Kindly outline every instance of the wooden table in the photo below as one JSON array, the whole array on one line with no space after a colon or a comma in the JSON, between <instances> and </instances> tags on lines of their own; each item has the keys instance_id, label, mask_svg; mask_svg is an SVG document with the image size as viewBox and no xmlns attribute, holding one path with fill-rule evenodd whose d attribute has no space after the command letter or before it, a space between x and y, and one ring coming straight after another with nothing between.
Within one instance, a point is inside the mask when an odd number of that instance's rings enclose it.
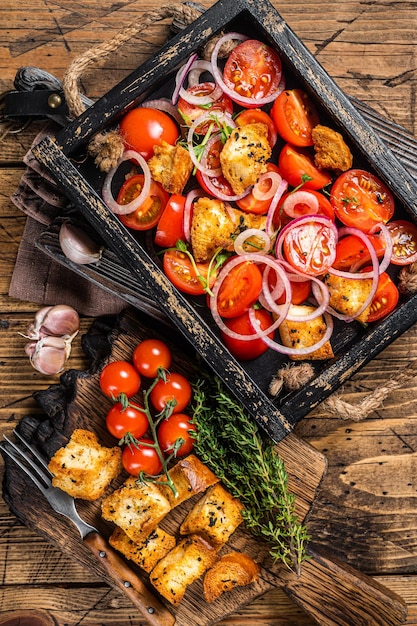
<instances>
[{"instance_id":1,"label":"wooden table","mask_svg":"<svg viewBox=\"0 0 417 626\"><path fill-rule=\"evenodd\" d=\"M417 625L417 387L415 380L391 394L379 409L359 424L330 416L319 407L298 425L295 433L326 454L329 467L308 523L314 541L399 594L408 603L408 624ZM417 6L406 2L361 3L342 0L284 0L273 4L345 92L372 106L382 115L416 134ZM0 561L1 565L0 614L15 609L45 609L62 625L140 625L128 601L78 564L19 523L4 502L0 501ZM99 0L56 4L39 0L6 1L0 5L0 92L11 89L17 68L33 64L61 78L70 61L89 48L110 37L141 14L162 4L157 0L144 2ZM9 134L1 139L0 236L1 240L0 309L0 433L9 432L22 416L39 411L31 394L58 381L57 377L46 378L32 369L24 352L25 339L21 337L39 304L11 299L7 293L26 217L9 201L23 171L22 158L42 123L36 122L18 134ZM169 23L156 24L115 53L103 64L83 76L82 87L90 98L96 98L135 68L165 40ZM414 326L343 386L344 399L354 403L417 358L417 330ZM312 620L288 600L281 590L272 591L220 623L237 626L246 624L311 626ZM82 369L88 365L77 337L69 366ZM82 317L82 332L90 328L91 318Z\"/></svg>"}]
</instances>

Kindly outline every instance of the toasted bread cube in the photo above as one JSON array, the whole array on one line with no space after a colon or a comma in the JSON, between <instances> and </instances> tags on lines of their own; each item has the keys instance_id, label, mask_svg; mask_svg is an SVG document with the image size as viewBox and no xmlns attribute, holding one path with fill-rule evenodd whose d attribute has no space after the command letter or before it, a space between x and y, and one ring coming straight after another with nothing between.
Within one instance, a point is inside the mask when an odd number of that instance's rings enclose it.
<instances>
[{"instance_id":1,"label":"toasted bread cube","mask_svg":"<svg viewBox=\"0 0 417 626\"><path fill-rule=\"evenodd\" d=\"M194 495L204 491L209 487L219 482L219 478L205 465L194 455L191 454L180 460L169 470L169 474L179 494L175 496L171 488L162 484L157 485L170 503L171 507L177 506L190 498Z\"/></svg>"},{"instance_id":2,"label":"toasted bread cube","mask_svg":"<svg viewBox=\"0 0 417 626\"><path fill-rule=\"evenodd\" d=\"M153 482L140 483L131 475L122 486L104 499L102 503L102 517L123 529L130 539L139 542L143 541L150 532L155 529L171 508L167 499Z\"/></svg>"},{"instance_id":3,"label":"toasted bread cube","mask_svg":"<svg viewBox=\"0 0 417 626\"><path fill-rule=\"evenodd\" d=\"M324 125L318 124L312 129L312 137L314 144L315 158L314 156L315 165L320 169L329 169L338 172L346 171L352 167L353 159L351 152L340 133Z\"/></svg>"},{"instance_id":4,"label":"toasted bread cube","mask_svg":"<svg viewBox=\"0 0 417 626\"><path fill-rule=\"evenodd\" d=\"M74 497L90 501L95 500L103 496L110 484L122 471L121 450L119 446L107 448L100 445L94 432L82 429L75 429L67 445L59 449L50 460L48 467L53 476L52 484Z\"/></svg>"},{"instance_id":5,"label":"toasted bread cube","mask_svg":"<svg viewBox=\"0 0 417 626\"><path fill-rule=\"evenodd\" d=\"M248 554L237 552L232 552L225 555L210 568L206 573L204 577L203 586L204 597L206 601L210 603L215 601L224 593L238 587L246 586L254 582L259 577L260 571L260 567Z\"/></svg>"},{"instance_id":6,"label":"toasted bread cube","mask_svg":"<svg viewBox=\"0 0 417 626\"><path fill-rule=\"evenodd\" d=\"M366 323L368 319L371 309L370 303L358 316L358 312L362 308L368 298L372 288L372 279L364 279L340 277L330 273L325 275L323 279L329 290L330 298L330 305L339 312L352 318L362 323Z\"/></svg>"},{"instance_id":7,"label":"toasted bread cube","mask_svg":"<svg viewBox=\"0 0 417 626\"><path fill-rule=\"evenodd\" d=\"M227 542L230 536L243 521L241 512L245 506L237 499L233 497L220 483L209 488L206 493L194 506L190 511L181 525L180 530L180 534L184 535L191 534L198 534L203 537L215 547L218 548Z\"/></svg>"},{"instance_id":8,"label":"toasted bread cube","mask_svg":"<svg viewBox=\"0 0 417 626\"><path fill-rule=\"evenodd\" d=\"M121 528L116 527L109 539L109 543L113 548L121 553L128 559L132 561L145 571L149 573L162 558L171 550L175 547L177 539L159 527L153 529L147 537L141 542L133 542Z\"/></svg>"},{"instance_id":9,"label":"toasted bread cube","mask_svg":"<svg viewBox=\"0 0 417 626\"><path fill-rule=\"evenodd\" d=\"M149 159L148 164L153 179L161 184L164 189L169 193L173 193L182 194L184 188L192 172L193 166L189 152L179 144L173 146L162 140L160 145L154 145L154 155Z\"/></svg>"},{"instance_id":10,"label":"toasted bread cube","mask_svg":"<svg viewBox=\"0 0 417 626\"><path fill-rule=\"evenodd\" d=\"M173 605L178 605L184 596L188 586L202 576L208 568L212 567L218 558L217 551L201 537L196 535L190 535L179 542L154 568L150 574L150 581L157 591Z\"/></svg>"},{"instance_id":11,"label":"toasted bread cube","mask_svg":"<svg viewBox=\"0 0 417 626\"><path fill-rule=\"evenodd\" d=\"M314 311L314 307L305 305L292 305L289 310L292 316L300 315L300 321L284 320L279 327L279 332L283 345L290 348L305 348L313 346L321 340L327 329L325 318L323 316L319 316L312 320L304 321L302 318ZM326 360L334 356L332 347L330 341L326 341L321 347L308 354L302 355L290 354L290 359L294 361L301 360Z\"/></svg>"}]
</instances>

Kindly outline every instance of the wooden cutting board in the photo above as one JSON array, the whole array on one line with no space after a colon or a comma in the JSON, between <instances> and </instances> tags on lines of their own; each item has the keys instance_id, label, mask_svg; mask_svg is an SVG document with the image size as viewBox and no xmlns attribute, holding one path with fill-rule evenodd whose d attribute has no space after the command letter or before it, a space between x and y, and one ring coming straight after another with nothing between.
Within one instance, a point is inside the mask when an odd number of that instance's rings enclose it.
<instances>
[{"instance_id":1,"label":"wooden cutting board","mask_svg":"<svg viewBox=\"0 0 417 626\"><path fill-rule=\"evenodd\" d=\"M177 626L210 626L277 585L283 588L287 594L319 623L331 626L337 624L349 626L371 625L392 626L404 623L406 616L405 602L393 593L345 564L314 548L314 540L309 547L311 559L304 563L302 573L299 579L282 564L272 564L266 544L255 539L244 529L238 529L229 540L228 548L250 553L262 567L260 578L255 584L229 592L210 605L202 599L202 582L198 581L190 586L180 606L175 609L166 603L170 611L175 615ZM184 341L179 348L180 337L165 326L143 314L129 309L118 318L101 318L95 322L87 335L83 337L83 347L93 363L88 371L71 370L62 375L60 383L33 395L46 414L42 417L26 417L18 424L23 434L29 435L49 458L60 446L64 445L75 428L85 428L96 431L102 445L114 445L114 441L105 429L105 415L111 404L99 390L99 371L107 359L130 359L134 347L141 339L151 336L159 336L170 345L173 353L173 370L189 373L195 370L192 351L184 352ZM111 587L115 585L81 541L77 530L67 519L55 513L35 488L9 459L5 458L6 466L3 495L13 513L24 523L54 543L105 580ZM284 461L289 476L290 488L296 494L297 512L301 520L306 520L326 469L326 457L291 433L276 446L276 451ZM77 502L77 508L86 521L98 527L107 538L113 529L100 518L100 502ZM185 505L171 512L165 522L166 530L176 533L184 516L196 499L192 499ZM147 575L137 570L141 578L148 584Z\"/></svg>"}]
</instances>

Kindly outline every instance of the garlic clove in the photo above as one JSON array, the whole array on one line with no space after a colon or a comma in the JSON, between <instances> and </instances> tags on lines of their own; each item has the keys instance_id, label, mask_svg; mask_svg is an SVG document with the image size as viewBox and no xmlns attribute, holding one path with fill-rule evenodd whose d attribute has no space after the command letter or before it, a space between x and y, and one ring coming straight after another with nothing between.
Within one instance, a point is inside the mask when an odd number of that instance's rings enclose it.
<instances>
[{"instance_id":1,"label":"garlic clove","mask_svg":"<svg viewBox=\"0 0 417 626\"><path fill-rule=\"evenodd\" d=\"M46 375L53 375L63 371L66 361L69 356L71 348L71 342L61 337L44 337L34 344L28 344L25 349L30 359L31 365L39 372Z\"/></svg>"},{"instance_id":2,"label":"garlic clove","mask_svg":"<svg viewBox=\"0 0 417 626\"><path fill-rule=\"evenodd\" d=\"M59 235L59 242L62 250L65 256L76 264L85 264L94 263L100 260L102 253L102 248L95 242L79 227L68 222L64 222L60 228Z\"/></svg>"},{"instance_id":3,"label":"garlic clove","mask_svg":"<svg viewBox=\"0 0 417 626\"><path fill-rule=\"evenodd\" d=\"M41 338L41 331L42 325L47 314L53 307L52 306L48 306L40 309L36 312L34 320L27 328L27 334L25 335L28 339L37 340Z\"/></svg>"},{"instance_id":4,"label":"garlic clove","mask_svg":"<svg viewBox=\"0 0 417 626\"><path fill-rule=\"evenodd\" d=\"M78 332L80 325L80 319L78 313L73 307L66 305L55 305L46 312L40 328L40 337L49 336L71 336Z\"/></svg>"}]
</instances>

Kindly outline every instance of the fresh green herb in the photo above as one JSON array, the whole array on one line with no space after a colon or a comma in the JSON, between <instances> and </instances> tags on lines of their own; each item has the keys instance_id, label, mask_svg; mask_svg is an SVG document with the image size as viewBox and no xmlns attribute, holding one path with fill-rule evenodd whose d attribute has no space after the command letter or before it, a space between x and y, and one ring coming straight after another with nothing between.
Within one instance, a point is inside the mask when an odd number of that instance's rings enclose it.
<instances>
[{"instance_id":1,"label":"fresh green herb","mask_svg":"<svg viewBox=\"0 0 417 626\"><path fill-rule=\"evenodd\" d=\"M200 282L205 292L211 296L212 294L210 287L210 278L224 263L230 255L222 252L222 248L217 249L210 260L206 276L201 273L192 254L189 250L186 242L179 240L177 240L175 249L186 255L190 261L197 278Z\"/></svg>"},{"instance_id":2,"label":"fresh green herb","mask_svg":"<svg viewBox=\"0 0 417 626\"><path fill-rule=\"evenodd\" d=\"M275 451L273 442L264 435L252 417L247 414L240 404L229 395L219 378L203 372L199 380L193 384L194 392L193 420L197 427L195 438L195 451L220 479L235 497L239 498L245 507L243 514L247 528L255 535L261 537L271 545L270 554L275 561L281 560L288 568L300 574L302 561L306 559L306 544L309 539L306 529L299 521L295 511L295 496L289 491L287 474L284 464Z\"/></svg>"}]
</instances>

